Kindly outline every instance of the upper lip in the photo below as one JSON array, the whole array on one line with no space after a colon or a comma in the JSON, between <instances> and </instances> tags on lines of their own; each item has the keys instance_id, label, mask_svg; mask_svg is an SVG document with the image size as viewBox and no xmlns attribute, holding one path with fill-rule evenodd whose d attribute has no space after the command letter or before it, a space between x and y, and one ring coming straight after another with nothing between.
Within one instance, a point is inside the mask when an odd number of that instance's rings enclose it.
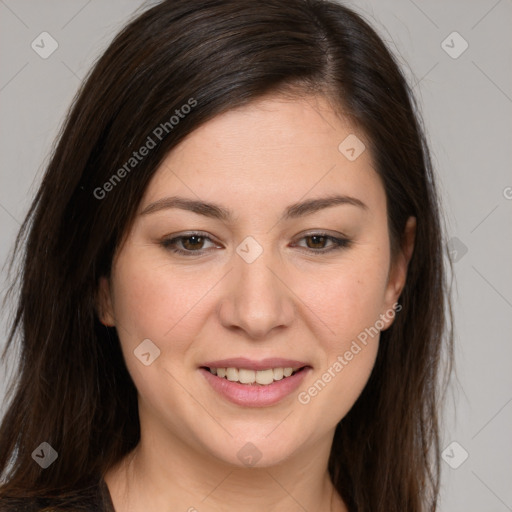
<instances>
[{"instance_id":1,"label":"upper lip","mask_svg":"<svg viewBox=\"0 0 512 512\"><path fill-rule=\"evenodd\" d=\"M201 367L216 368L240 368L254 370L262 370L274 368L301 368L309 365L306 362L295 360L280 358L268 358L260 360L253 360L242 357L235 358L231 358L206 362Z\"/></svg>"}]
</instances>

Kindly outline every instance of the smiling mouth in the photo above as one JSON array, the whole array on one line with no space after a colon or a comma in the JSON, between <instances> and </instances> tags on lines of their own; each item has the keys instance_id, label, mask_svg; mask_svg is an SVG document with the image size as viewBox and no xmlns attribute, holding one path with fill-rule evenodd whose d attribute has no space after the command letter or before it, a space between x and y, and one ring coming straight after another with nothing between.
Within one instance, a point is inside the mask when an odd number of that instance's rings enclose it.
<instances>
[{"instance_id":1,"label":"smiling mouth","mask_svg":"<svg viewBox=\"0 0 512 512\"><path fill-rule=\"evenodd\" d=\"M256 370L230 367L226 368L201 367L206 370L222 379L247 385L260 386L266 386L278 381L286 379L310 367L304 366L295 368L289 367L279 367L260 370Z\"/></svg>"}]
</instances>

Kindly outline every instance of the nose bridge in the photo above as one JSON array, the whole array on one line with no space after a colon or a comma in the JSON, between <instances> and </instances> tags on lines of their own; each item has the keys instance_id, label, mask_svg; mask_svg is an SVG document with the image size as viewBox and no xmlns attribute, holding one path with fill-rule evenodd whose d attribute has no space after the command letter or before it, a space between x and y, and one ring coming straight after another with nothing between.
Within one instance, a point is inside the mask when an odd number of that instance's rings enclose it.
<instances>
[{"instance_id":1,"label":"nose bridge","mask_svg":"<svg viewBox=\"0 0 512 512\"><path fill-rule=\"evenodd\" d=\"M233 258L234 269L230 274L231 283L228 296L224 298L224 305L222 309L222 321L225 326L236 326L244 330L252 337L260 337L264 336L275 327L289 324L293 317L293 306L290 292L283 282L282 271L280 259L272 249L252 237L247 237L237 248Z\"/></svg>"}]
</instances>

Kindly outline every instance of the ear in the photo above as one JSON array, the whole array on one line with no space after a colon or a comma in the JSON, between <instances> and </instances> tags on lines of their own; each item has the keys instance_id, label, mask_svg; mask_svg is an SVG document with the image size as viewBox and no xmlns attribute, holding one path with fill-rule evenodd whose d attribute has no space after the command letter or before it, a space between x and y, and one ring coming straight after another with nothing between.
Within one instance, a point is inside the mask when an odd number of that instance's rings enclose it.
<instances>
[{"instance_id":1,"label":"ear","mask_svg":"<svg viewBox=\"0 0 512 512\"><path fill-rule=\"evenodd\" d=\"M114 327L115 323L112 305L112 300L109 280L103 276L99 279L99 283L96 298L96 310L101 323L106 326Z\"/></svg>"},{"instance_id":2,"label":"ear","mask_svg":"<svg viewBox=\"0 0 512 512\"><path fill-rule=\"evenodd\" d=\"M411 216L407 220L402 237L400 247L391 266L385 293L384 308L386 309L382 312L381 319L385 319L385 326L382 330L389 328L393 322L395 315L389 313L394 310L394 306L398 301L406 282L408 266L413 253L415 240L416 228L416 218Z\"/></svg>"}]
</instances>

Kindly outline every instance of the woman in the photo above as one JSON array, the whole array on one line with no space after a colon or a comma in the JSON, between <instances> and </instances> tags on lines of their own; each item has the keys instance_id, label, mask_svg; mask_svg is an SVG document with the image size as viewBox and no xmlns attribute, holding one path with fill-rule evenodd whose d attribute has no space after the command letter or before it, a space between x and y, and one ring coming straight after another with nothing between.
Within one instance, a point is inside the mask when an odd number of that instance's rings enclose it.
<instances>
[{"instance_id":1,"label":"woman","mask_svg":"<svg viewBox=\"0 0 512 512\"><path fill-rule=\"evenodd\" d=\"M312 0L166 0L139 15L117 37L95 65L72 106L42 184L17 239L16 249L26 248L19 278L21 289L7 348L20 339L20 368L0 430L1 510L186 510L435 511L439 486L439 361L444 348L451 362L451 335L445 335L445 275L438 203L428 149L411 91L387 47L361 17L336 2Z\"/></svg>"}]
</instances>

